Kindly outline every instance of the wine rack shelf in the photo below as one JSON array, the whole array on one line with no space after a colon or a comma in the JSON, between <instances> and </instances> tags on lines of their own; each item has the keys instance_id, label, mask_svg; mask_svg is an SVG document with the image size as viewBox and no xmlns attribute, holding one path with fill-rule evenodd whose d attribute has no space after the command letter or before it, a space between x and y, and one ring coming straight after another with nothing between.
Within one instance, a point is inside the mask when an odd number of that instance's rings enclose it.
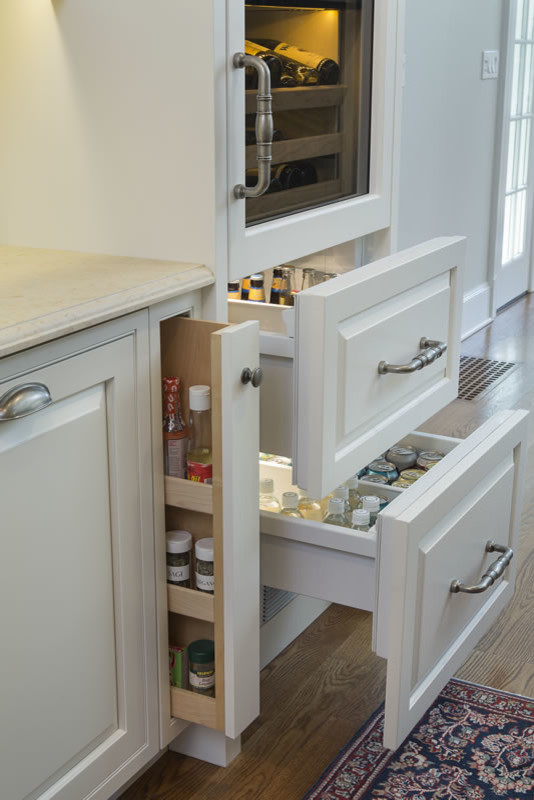
<instances>
[{"instance_id":1,"label":"wine rack shelf","mask_svg":"<svg viewBox=\"0 0 534 800\"><path fill-rule=\"evenodd\" d=\"M304 160L338 153L343 150L343 133L333 133L314 136L302 137L274 142L272 146L272 164L278 164L299 160ZM257 165L257 148L255 144L246 147L246 168L251 169Z\"/></svg>"},{"instance_id":2,"label":"wine rack shelf","mask_svg":"<svg viewBox=\"0 0 534 800\"><path fill-rule=\"evenodd\" d=\"M347 85L301 87L289 88L276 88L272 90L273 104L273 111L321 108L340 105L344 100L347 90ZM251 114L256 112L256 100L257 90L246 90L246 113Z\"/></svg>"},{"instance_id":3,"label":"wine rack shelf","mask_svg":"<svg viewBox=\"0 0 534 800\"><path fill-rule=\"evenodd\" d=\"M209 514L213 514L213 487L208 484L177 478L165 476L165 503L167 505L204 513Z\"/></svg>"},{"instance_id":4,"label":"wine rack shelf","mask_svg":"<svg viewBox=\"0 0 534 800\"><path fill-rule=\"evenodd\" d=\"M324 181L301 187L247 199L247 222L252 222L258 219L262 219L271 214L281 214L301 208L304 204L311 203L315 201L326 202L339 198L342 194L341 179Z\"/></svg>"},{"instance_id":5,"label":"wine rack shelf","mask_svg":"<svg viewBox=\"0 0 534 800\"><path fill-rule=\"evenodd\" d=\"M217 728L216 712L217 708L217 702L216 698L209 697L186 690L175 687L171 687L171 712L172 716L191 722L193 722L213 729Z\"/></svg>"},{"instance_id":6,"label":"wine rack shelf","mask_svg":"<svg viewBox=\"0 0 534 800\"><path fill-rule=\"evenodd\" d=\"M167 597L168 611L174 613L209 622L214 622L214 595L183 587L167 584Z\"/></svg>"}]
</instances>

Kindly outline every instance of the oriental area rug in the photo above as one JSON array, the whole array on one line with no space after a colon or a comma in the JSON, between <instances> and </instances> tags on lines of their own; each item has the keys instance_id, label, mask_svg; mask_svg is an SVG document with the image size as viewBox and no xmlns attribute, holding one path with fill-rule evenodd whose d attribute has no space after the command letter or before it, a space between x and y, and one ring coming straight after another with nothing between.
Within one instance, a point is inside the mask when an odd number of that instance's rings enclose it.
<instances>
[{"instance_id":1,"label":"oriental area rug","mask_svg":"<svg viewBox=\"0 0 534 800\"><path fill-rule=\"evenodd\" d=\"M383 708L379 709L339 754L303 800L534 800L534 700L454 679L449 682L432 706L396 752L384 750L382 746Z\"/></svg>"}]
</instances>

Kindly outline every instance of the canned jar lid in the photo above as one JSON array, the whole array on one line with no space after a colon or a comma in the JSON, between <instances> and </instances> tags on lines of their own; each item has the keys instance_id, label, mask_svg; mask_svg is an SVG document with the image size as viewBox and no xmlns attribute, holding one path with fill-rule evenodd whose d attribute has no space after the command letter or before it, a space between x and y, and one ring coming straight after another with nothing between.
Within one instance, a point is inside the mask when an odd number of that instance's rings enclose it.
<instances>
[{"instance_id":1,"label":"canned jar lid","mask_svg":"<svg viewBox=\"0 0 534 800\"><path fill-rule=\"evenodd\" d=\"M282 504L284 508L297 509L298 507L299 497L296 492L283 492L283 500Z\"/></svg>"},{"instance_id":2,"label":"canned jar lid","mask_svg":"<svg viewBox=\"0 0 534 800\"><path fill-rule=\"evenodd\" d=\"M352 514L352 523L359 525L368 525L370 522L370 511L367 509L355 509Z\"/></svg>"},{"instance_id":3,"label":"canned jar lid","mask_svg":"<svg viewBox=\"0 0 534 800\"><path fill-rule=\"evenodd\" d=\"M213 561L214 558L213 553L213 538L209 537L196 541L195 546L195 554L198 559L204 561Z\"/></svg>"},{"instance_id":4,"label":"canned jar lid","mask_svg":"<svg viewBox=\"0 0 534 800\"><path fill-rule=\"evenodd\" d=\"M260 481L260 493L265 494L272 494L274 490L274 483L273 479L269 478L265 478Z\"/></svg>"},{"instance_id":5,"label":"canned jar lid","mask_svg":"<svg viewBox=\"0 0 534 800\"><path fill-rule=\"evenodd\" d=\"M362 508L367 511L371 512L380 511L380 498L377 496L362 496Z\"/></svg>"},{"instance_id":6,"label":"canned jar lid","mask_svg":"<svg viewBox=\"0 0 534 800\"><path fill-rule=\"evenodd\" d=\"M189 404L190 410L194 410L199 411L211 409L211 390L210 386L204 385L195 385L189 387Z\"/></svg>"},{"instance_id":7,"label":"canned jar lid","mask_svg":"<svg viewBox=\"0 0 534 800\"><path fill-rule=\"evenodd\" d=\"M349 496L349 490L348 486L340 486L334 490L333 495L335 498L339 498L343 500L347 500Z\"/></svg>"},{"instance_id":8,"label":"canned jar lid","mask_svg":"<svg viewBox=\"0 0 534 800\"><path fill-rule=\"evenodd\" d=\"M189 644L188 649L189 661L195 663L210 663L214 661L214 644L213 640L201 639L202 640L197 640Z\"/></svg>"},{"instance_id":9,"label":"canned jar lid","mask_svg":"<svg viewBox=\"0 0 534 800\"><path fill-rule=\"evenodd\" d=\"M359 484L358 476L354 476L350 478L345 482L345 486L349 489L357 489Z\"/></svg>"},{"instance_id":10,"label":"canned jar lid","mask_svg":"<svg viewBox=\"0 0 534 800\"><path fill-rule=\"evenodd\" d=\"M166 532L166 551L170 553L182 553L189 552L192 548L192 536L189 532L182 530L174 530Z\"/></svg>"},{"instance_id":11,"label":"canned jar lid","mask_svg":"<svg viewBox=\"0 0 534 800\"><path fill-rule=\"evenodd\" d=\"M336 497L331 497L328 502L328 514L339 514L343 515L345 506L343 499Z\"/></svg>"}]
</instances>

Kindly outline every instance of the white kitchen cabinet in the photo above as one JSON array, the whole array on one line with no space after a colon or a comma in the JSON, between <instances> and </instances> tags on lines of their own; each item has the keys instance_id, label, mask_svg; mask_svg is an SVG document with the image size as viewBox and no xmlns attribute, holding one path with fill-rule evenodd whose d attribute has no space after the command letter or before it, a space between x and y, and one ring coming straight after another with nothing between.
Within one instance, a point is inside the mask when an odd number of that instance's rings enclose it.
<instances>
[{"instance_id":1,"label":"white kitchen cabinet","mask_svg":"<svg viewBox=\"0 0 534 800\"><path fill-rule=\"evenodd\" d=\"M505 565L503 549L517 550L524 473L528 411L504 411L494 416L464 441L417 433L403 440L421 449L441 449L447 456L405 492L381 486L378 493L390 496L390 504L378 515L377 524L368 533L262 512L260 526L262 534L261 580L270 586L374 612L373 647L377 654L387 659L384 746L396 750L510 599L515 585L516 562L513 558L501 577L476 594L451 592L453 582L476 586L498 557ZM264 465L265 476L274 477L276 495L290 488L290 470L286 467ZM374 493L376 485L361 482L360 493ZM491 551L488 542L499 544L501 550Z\"/></svg>"},{"instance_id":2,"label":"white kitchen cabinet","mask_svg":"<svg viewBox=\"0 0 534 800\"><path fill-rule=\"evenodd\" d=\"M1 795L12 800L28 798L63 800L107 798L158 752L156 654L150 464L145 457L150 446L149 429L148 336L147 312L141 312L0 361L0 397L17 388L0 423L1 498L3 521L0 544L2 660L0 747ZM52 402L27 416L15 417L28 411L35 382L47 386Z\"/></svg>"}]
</instances>

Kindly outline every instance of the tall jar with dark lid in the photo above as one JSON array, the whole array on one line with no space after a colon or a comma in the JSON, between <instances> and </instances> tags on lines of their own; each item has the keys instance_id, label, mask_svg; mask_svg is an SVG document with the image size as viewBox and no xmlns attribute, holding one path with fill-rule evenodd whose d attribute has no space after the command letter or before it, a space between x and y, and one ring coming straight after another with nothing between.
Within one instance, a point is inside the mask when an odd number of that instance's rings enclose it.
<instances>
[{"instance_id":1,"label":"tall jar with dark lid","mask_svg":"<svg viewBox=\"0 0 534 800\"><path fill-rule=\"evenodd\" d=\"M191 584L190 566L191 562L192 538L190 532L180 530L166 532L166 548L167 582L174 585L190 588Z\"/></svg>"}]
</instances>

